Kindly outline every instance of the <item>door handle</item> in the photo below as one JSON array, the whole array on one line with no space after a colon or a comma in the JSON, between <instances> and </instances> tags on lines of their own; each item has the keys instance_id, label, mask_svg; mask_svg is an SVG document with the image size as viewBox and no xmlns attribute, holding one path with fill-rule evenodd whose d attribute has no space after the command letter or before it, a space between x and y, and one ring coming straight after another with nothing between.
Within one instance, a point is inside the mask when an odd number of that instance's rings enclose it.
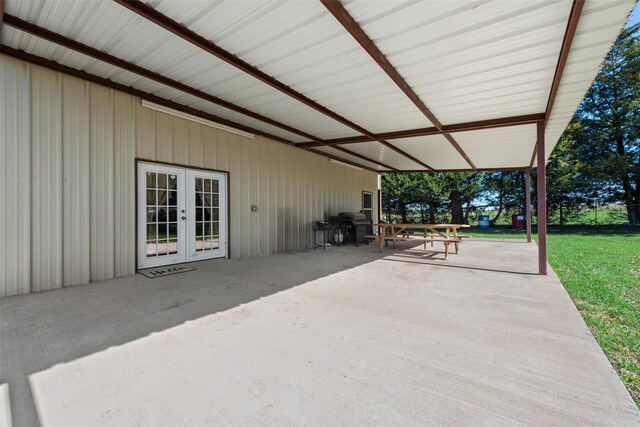
<instances>
[{"instance_id":1,"label":"door handle","mask_svg":"<svg viewBox=\"0 0 640 427\"><path fill-rule=\"evenodd\" d=\"M181 216L181 220L186 220L186 216Z\"/></svg>"}]
</instances>

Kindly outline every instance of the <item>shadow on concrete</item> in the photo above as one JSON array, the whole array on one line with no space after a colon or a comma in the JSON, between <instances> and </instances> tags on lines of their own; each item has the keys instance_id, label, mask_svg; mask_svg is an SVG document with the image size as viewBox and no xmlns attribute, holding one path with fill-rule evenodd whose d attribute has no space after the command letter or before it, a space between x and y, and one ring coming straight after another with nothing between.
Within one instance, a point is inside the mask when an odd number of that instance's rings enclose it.
<instances>
[{"instance_id":1,"label":"shadow on concrete","mask_svg":"<svg viewBox=\"0 0 640 427\"><path fill-rule=\"evenodd\" d=\"M288 257L279 255L241 260L216 260L191 263L197 270L164 277L149 279L139 274L92 284L2 299L0 322L0 384L9 383L14 426L37 426L38 422L28 382L29 375L79 358L130 342L204 316L224 311L299 285L371 262L384 256L369 246L360 248L344 247L298 253Z\"/></svg>"},{"instance_id":2,"label":"shadow on concrete","mask_svg":"<svg viewBox=\"0 0 640 427\"><path fill-rule=\"evenodd\" d=\"M433 259L435 254L427 255L423 257L407 256L396 255L392 257L388 257L383 260L386 261L401 263L409 263L427 265L431 265L439 267L459 269L483 271L488 272L502 273L522 275L528 275L537 276L538 273L522 271L514 271L486 268L475 266L469 266L452 264L448 264L444 261L440 262L425 262L424 259Z\"/></svg>"}]
</instances>

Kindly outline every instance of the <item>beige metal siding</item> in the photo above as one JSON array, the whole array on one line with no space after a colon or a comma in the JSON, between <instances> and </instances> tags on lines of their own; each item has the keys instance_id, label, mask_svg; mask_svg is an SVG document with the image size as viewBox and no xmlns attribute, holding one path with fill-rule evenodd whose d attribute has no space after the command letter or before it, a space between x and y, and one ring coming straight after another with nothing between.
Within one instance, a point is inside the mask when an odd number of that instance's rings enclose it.
<instances>
[{"instance_id":1,"label":"beige metal siding","mask_svg":"<svg viewBox=\"0 0 640 427\"><path fill-rule=\"evenodd\" d=\"M63 157L62 161L63 175L63 185L61 189L63 204L63 219L62 223L63 235L63 285L68 286L87 283L90 281L90 165L90 131L89 124L90 112L88 83L70 76L62 76L62 121ZM60 224L50 223L49 227L56 227ZM31 212L32 215L38 215L38 212ZM39 126L36 122L31 126Z\"/></svg>"},{"instance_id":2,"label":"beige metal siding","mask_svg":"<svg viewBox=\"0 0 640 427\"><path fill-rule=\"evenodd\" d=\"M135 166L131 160L136 154L136 99L130 95L119 92L114 92L114 210L114 232L115 236L114 243L114 268L113 275L117 277L135 273L135 259L136 253L135 240L130 237L135 235L135 222L131 220L135 215Z\"/></svg>"},{"instance_id":3,"label":"beige metal siding","mask_svg":"<svg viewBox=\"0 0 640 427\"><path fill-rule=\"evenodd\" d=\"M114 224L114 172L113 111L113 91L97 85L90 85L90 117L89 121L90 133L90 255L90 281L100 281L114 277L114 247L115 243Z\"/></svg>"},{"instance_id":4,"label":"beige metal siding","mask_svg":"<svg viewBox=\"0 0 640 427\"><path fill-rule=\"evenodd\" d=\"M229 235L230 257L237 258L266 255L271 253L309 249L313 245L312 222L340 211L361 209L361 191L377 191L377 173L359 171L330 163L327 158L261 137L252 139L142 107L139 98L1 55L2 138L0 145L0 235L7 236L0 240L0 296L7 296L87 283L135 273L135 158L229 171L230 231ZM253 204L258 207L257 213L250 210Z\"/></svg>"},{"instance_id":5,"label":"beige metal siding","mask_svg":"<svg viewBox=\"0 0 640 427\"><path fill-rule=\"evenodd\" d=\"M6 296L30 292L31 277L30 256L30 224L28 214L30 202L30 120L29 101L30 97L29 68L27 64L3 58L0 67L2 93L0 97L2 103L0 155L0 237L0 249L2 253L0 260L0 296Z\"/></svg>"},{"instance_id":6,"label":"beige metal siding","mask_svg":"<svg viewBox=\"0 0 640 427\"><path fill-rule=\"evenodd\" d=\"M62 171L62 110L61 76L33 66L31 70L31 169L31 208L34 213L41 213L32 216L31 225L31 285L34 292L61 287L62 283L62 227L52 227L51 224L60 224L62 220L62 206L61 187L63 182Z\"/></svg>"}]
</instances>

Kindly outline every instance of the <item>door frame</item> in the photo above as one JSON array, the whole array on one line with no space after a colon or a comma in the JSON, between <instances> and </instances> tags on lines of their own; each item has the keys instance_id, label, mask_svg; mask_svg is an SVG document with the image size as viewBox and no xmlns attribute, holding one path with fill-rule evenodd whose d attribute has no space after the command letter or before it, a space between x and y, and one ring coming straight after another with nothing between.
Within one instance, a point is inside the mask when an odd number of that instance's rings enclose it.
<instances>
[{"instance_id":1,"label":"door frame","mask_svg":"<svg viewBox=\"0 0 640 427\"><path fill-rule=\"evenodd\" d=\"M228 231L226 227L220 228L220 217L224 216L225 223L228 217L227 200L227 187L226 182L228 178L226 174L219 172L211 172L200 169L195 169L189 168L185 170L186 180L186 202L185 206L188 215L194 215L194 221L187 221L187 250L186 252L187 262L193 262L228 257L227 243L228 239ZM195 234L197 227L196 221L197 217L195 212L197 209L197 205L193 196L196 192L194 177L199 177L206 179L216 179L219 183L218 210L220 214L218 221L218 233L219 241L218 248L214 250L199 252L196 249L196 241L191 239ZM224 179L224 188L219 184ZM215 253L217 256L210 256ZM224 246L220 243L224 241ZM221 197L223 193L225 197Z\"/></svg>"},{"instance_id":2,"label":"door frame","mask_svg":"<svg viewBox=\"0 0 640 427\"><path fill-rule=\"evenodd\" d=\"M138 164L141 162L155 164L162 166L176 167L188 169L200 170L208 172L222 173L227 175L226 184L227 201L226 218L227 247L226 256L218 259L230 258L231 245L230 238L230 229L231 217L230 213L231 207L231 196L230 189L231 175L229 171L225 170L207 168L185 164L160 161L138 157L134 157L134 167L133 171L134 177L134 215L135 227L134 231L135 237L135 271L143 270L138 268L139 262L138 256L139 240L139 224L138 217L139 213L138 192ZM211 261L209 260L200 260L198 261L190 261L192 262Z\"/></svg>"},{"instance_id":3,"label":"door frame","mask_svg":"<svg viewBox=\"0 0 640 427\"><path fill-rule=\"evenodd\" d=\"M371 216L370 220L374 223L375 223L374 218L374 214L373 203L374 199L373 196L373 192L365 190L364 189L361 193L361 211L364 215L365 208L364 205L364 201L365 195L366 195L370 196L371 200L371 207L366 209L367 210L371 212L370 216ZM367 234L372 234L374 233L372 225L368 225L367 228Z\"/></svg>"}]
</instances>

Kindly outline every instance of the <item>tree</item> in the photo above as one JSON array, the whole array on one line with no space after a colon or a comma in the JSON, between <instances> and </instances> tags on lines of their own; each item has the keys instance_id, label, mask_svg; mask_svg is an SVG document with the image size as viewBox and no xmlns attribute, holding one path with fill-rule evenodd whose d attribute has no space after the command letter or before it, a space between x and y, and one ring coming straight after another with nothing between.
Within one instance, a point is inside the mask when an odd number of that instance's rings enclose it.
<instances>
[{"instance_id":1,"label":"tree","mask_svg":"<svg viewBox=\"0 0 640 427\"><path fill-rule=\"evenodd\" d=\"M479 195L481 188L481 182L480 175L474 172L458 172L454 173L446 173L445 178L449 193L451 213L451 222L459 224L468 222L469 211L471 205L471 201ZM463 210L463 204L467 206L466 210Z\"/></svg>"},{"instance_id":2,"label":"tree","mask_svg":"<svg viewBox=\"0 0 640 427\"><path fill-rule=\"evenodd\" d=\"M597 203L601 204L612 200L605 198L600 184L593 178L594 172L589 162L591 155L589 151L589 144L586 138L582 122L579 118L574 118L568 126L551 155L547 167L547 204L548 218L554 217L557 212L560 225L578 218L585 208Z\"/></svg>"},{"instance_id":3,"label":"tree","mask_svg":"<svg viewBox=\"0 0 640 427\"><path fill-rule=\"evenodd\" d=\"M589 151L589 173L605 187L609 188L613 196L623 201L626 207L629 224L640 225L640 24L624 29L608 54L596 79L576 113L576 118L580 120Z\"/></svg>"},{"instance_id":4,"label":"tree","mask_svg":"<svg viewBox=\"0 0 640 427\"><path fill-rule=\"evenodd\" d=\"M425 173L423 177L424 189L424 200L428 206L429 214L429 223L436 223L436 213L446 202L449 195L449 190L447 187L447 181L445 175L441 173Z\"/></svg>"},{"instance_id":5,"label":"tree","mask_svg":"<svg viewBox=\"0 0 640 427\"><path fill-rule=\"evenodd\" d=\"M391 216L394 212L400 215L402 223L408 223L408 219L409 209L412 204L418 203L422 178L422 173L384 173L382 177L383 211L387 214L387 221L391 223Z\"/></svg>"},{"instance_id":6,"label":"tree","mask_svg":"<svg viewBox=\"0 0 640 427\"><path fill-rule=\"evenodd\" d=\"M486 174L482 184L485 191L484 197L489 204L499 208L491 221L494 225L502 214L515 211L524 212L525 206L524 177L524 173L519 171L500 171Z\"/></svg>"}]
</instances>

